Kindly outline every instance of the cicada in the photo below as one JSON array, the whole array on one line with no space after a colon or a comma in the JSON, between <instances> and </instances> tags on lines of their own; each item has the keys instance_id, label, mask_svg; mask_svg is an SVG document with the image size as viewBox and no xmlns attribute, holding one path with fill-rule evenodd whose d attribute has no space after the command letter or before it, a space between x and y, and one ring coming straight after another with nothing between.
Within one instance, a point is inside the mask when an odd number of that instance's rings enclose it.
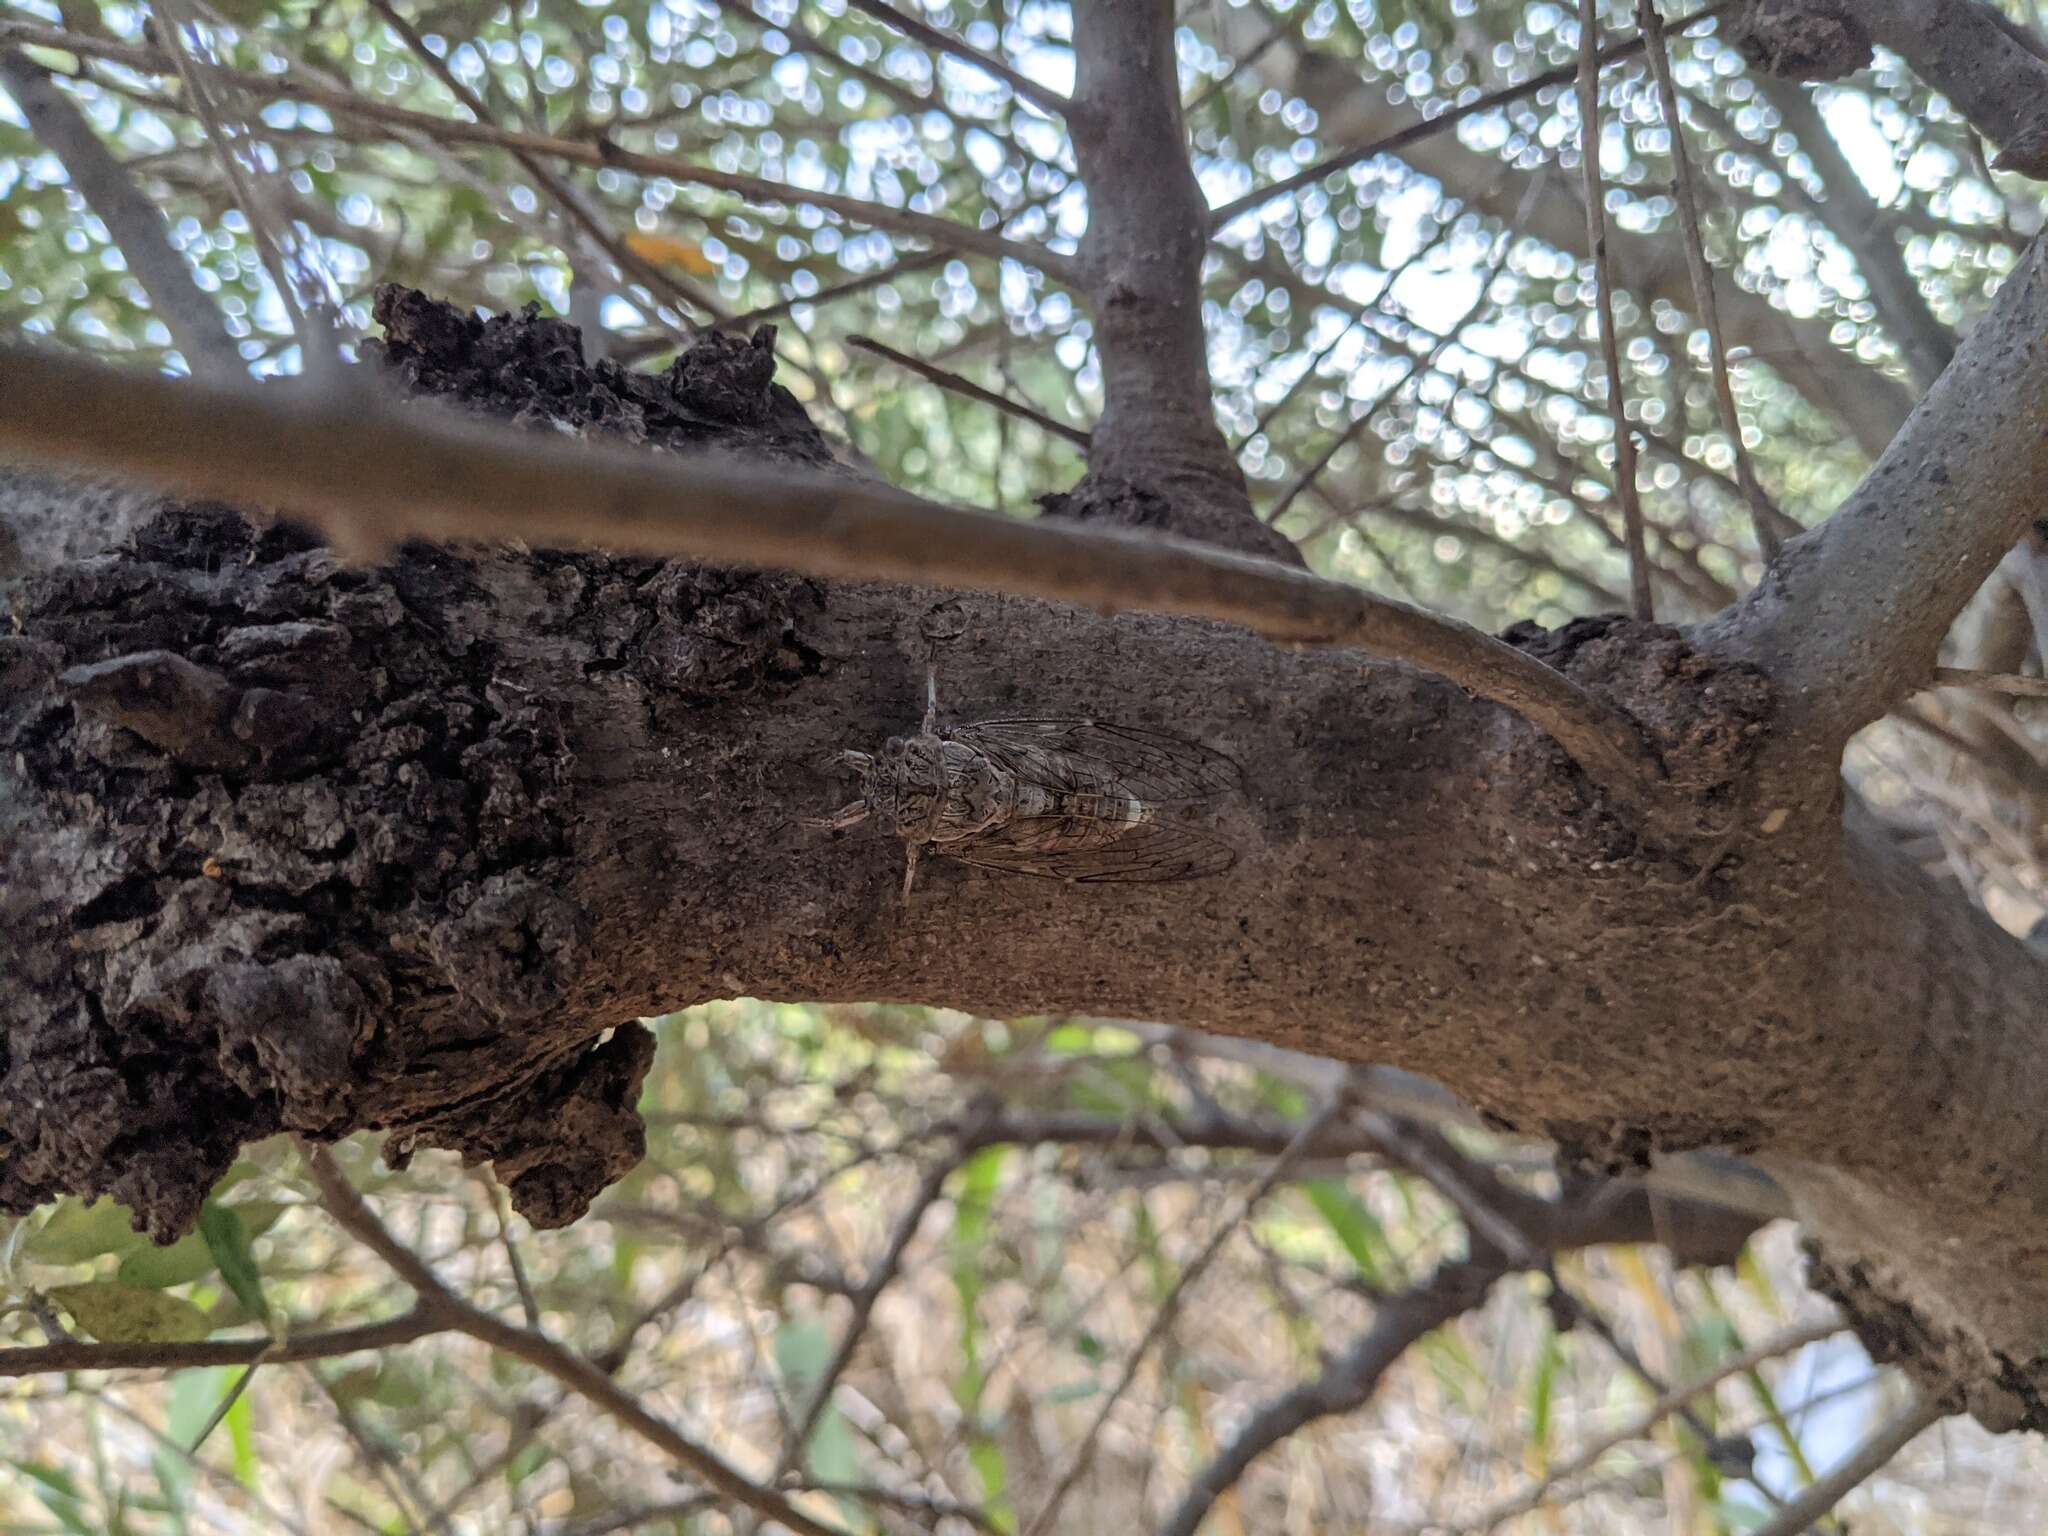
<instances>
[{"instance_id":1,"label":"cicada","mask_svg":"<svg viewBox=\"0 0 2048 1536\"><path fill-rule=\"evenodd\" d=\"M1238 789L1242 779L1237 763L1219 751L1172 734L1087 718L999 718L948 728L938 726L935 669L927 677L927 709L919 735L889 738L877 752L841 751L832 763L858 780L859 798L826 817L804 819L807 826L842 830L872 819L905 840L908 854L903 893L908 899L921 854L935 854L984 868L1081 883L1178 881L1221 874L1235 864L1236 850L1217 834L1186 819L1204 803Z\"/></svg>"}]
</instances>

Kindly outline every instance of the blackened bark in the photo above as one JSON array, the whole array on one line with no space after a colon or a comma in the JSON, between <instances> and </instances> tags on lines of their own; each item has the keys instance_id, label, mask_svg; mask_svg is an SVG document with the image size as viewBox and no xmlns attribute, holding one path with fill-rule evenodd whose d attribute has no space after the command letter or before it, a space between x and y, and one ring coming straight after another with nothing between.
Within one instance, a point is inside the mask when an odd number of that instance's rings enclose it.
<instances>
[{"instance_id":1,"label":"blackened bark","mask_svg":"<svg viewBox=\"0 0 2048 1536\"><path fill-rule=\"evenodd\" d=\"M1841 829L1828 805L1765 803L1752 775L1775 735L1771 688L1753 667L1700 654L1677 630L1605 619L1509 636L1636 718L1671 770L1656 840L1616 817L1557 746L1521 720L1404 666L1281 651L1226 626L977 597L941 676L947 714L1089 713L1198 736L1244 763L1247 792L1217 819L1244 854L1228 877L1175 887L1075 887L932 862L907 907L896 896L901 844L867 831L828 837L795 822L834 803L818 759L913 724L923 703L918 621L936 594L597 556L409 548L381 568L351 569L281 526L259 530L224 508L172 505L124 551L75 564L31 586L20 633L0 642L1 1205L16 1211L59 1192L115 1192L168 1238L244 1140L288 1128L326 1139L366 1126L497 1162L525 1214L565 1222L639 1154L633 1095L649 1046L632 1018L718 996L915 999L1007 1014L1063 1009L1158 1017L1431 1074L1510 1124L1554 1135L1586 1162L1625 1167L1656 1148L1729 1145L1768 1155L1809 1215L1837 1271L1860 1276L1859 1317L1916 1320L1914 1364L1932 1380L1967 1373L1987 1422L2048 1424L2037 1388L2047 1258L2035 1209L2048 1187L2040 960ZM750 343L713 336L660 378L582 366L572 328L530 317L484 323L399 295L383 304L388 369L409 386L549 427L608 432L678 453L708 442L822 464L828 455Z\"/></svg>"}]
</instances>

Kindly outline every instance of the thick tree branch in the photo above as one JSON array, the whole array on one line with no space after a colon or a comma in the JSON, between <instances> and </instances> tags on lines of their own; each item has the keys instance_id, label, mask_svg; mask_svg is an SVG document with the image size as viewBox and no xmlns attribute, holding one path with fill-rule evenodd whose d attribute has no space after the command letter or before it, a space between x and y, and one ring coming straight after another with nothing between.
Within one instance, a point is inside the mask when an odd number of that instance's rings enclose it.
<instances>
[{"instance_id":1,"label":"thick tree branch","mask_svg":"<svg viewBox=\"0 0 2048 1536\"><path fill-rule=\"evenodd\" d=\"M245 366L220 312L197 284L183 256L175 250L161 210L139 191L80 111L46 73L13 46L0 46L0 81L17 103L36 138L62 161L74 187L96 213L195 376L220 381L244 374Z\"/></svg>"},{"instance_id":2,"label":"thick tree branch","mask_svg":"<svg viewBox=\"0 0 2048 1536\"><path fill-rule=\"evenodd\" d=\"M1243 787L1204 813L1240 856L1228 872L1182 885L1071 886L929 862L919 900L899 901L900 841L809 832L797 819L834 801L811 764L918 718L929 590L799 581L679 562L411 545L382 568L348 568L289 528L255 529L225 509L173 505L125 551L42 577L0 643L0 1016L8 1020L0 1199L16 1210L63 1190L107 1190L174 1235L242 1143L286 1128L324 1139L365 1124L491 1162L523 1214L559 1226L640 1155L635 1103L650 1037L619 1022L718 996L918 999L1000 1016L1064 1010L1160 1018L1431 1076L1498 1120L1609 1167L1704 1144L1744 1148L1772 1171L1818 1237L1828 1285L1858 1328L1995 1425L2048 1424L2044 1112L2046 958L1935 891L1887 844L1832 820L1829 784L1758 776L1779 744L1768 679L1669 630L1609 618L1515 641L1631 716L1671 766L1646 823L1617 820L1540 734L1409 669L1283 651L1226 626L990 597L967 604L972 636L945 657L948 715L1077 714L1196 737L1243 765ZM158 382L0 365L10 429L144 468L261 463L267 500L346 516L355 489L390 531L589 537L616 516L652 546L791 562L842 561L849 526L892 572L975 558L989 581L1125 600L1103 562L1126 559L1138 584L1213 607L1303 631L1340 588L1210 549L938 513L851 480L744 475L697 456L707 439L816 464L828 457L746 342L709 334L662 377L587 370L560 321L472 317L401 294L380 304L382 365L410 386L583 432L643 436L646 477L557 433L465 438L423 409L406 432L351 397L352 438L286 387L225 396Z\"/></svg>"},{"instance_id":3,"label":"thick tree branch","mask_svg":"<svg viewBox=\"0 0 2048 1536\"><path fill-rule=\"evenodd\" d=\"M1833 780L1840 747L1852 733L1931 680L1939 644L1956 617L2048 500L2048 251L2038 241L2013 271L1939 380L1859 487L1825 525L1791 542L1756 590L1709 629L1713 642L1762 666L1784 685L1786 704L1799 732L1793 742L1812 777Z\"/></svg>"},{"instance_id":4,"label":"thick tree branch","mask_svg":"<svg viewBox=\"0 0 2048 1536\"><path fill-rule=\"evenodd\" d=\"M1075 8L1077 91L1068 114L1080 171L1088 187L1089 220L1080 255L1103 373L1104 409L1092 435L1089 478L1054 506L1064 514L1113 524L1151 526L1298 566L1301 556L1286 538L1260 522L1252 510L1241 470L1216 421L1201 303L1201 267L1208 243L1203 196L1189 163L1178 92L1171 0L1085 0Z\"/></svg>"},{"instance_id":5,"label":"thick tree branch","mask_svg":"<svg viewBox=\"0 0 2048 1536\"><path fill-rule=\"evenodd\" d=\"M345 545L371 552L405 539L501 540L695 558L854 579L910 581L1084 603L1108 610L1171 612L1240 623L1284 645L1353 647L1411 662L1526 717L1552 735L1605 789L1632 802L1663 772L1629 718L1542 663L1471 627L1288 567L1177 539L1047 520L1030 523L953 510L857 479L703 459L689 462L460 421L429 411L392 412L369 398L321 401L290 385L216 393L54 355L0 351L0 445L97 470L154 480L311 517Z\"/></svg>"}]
</instances>

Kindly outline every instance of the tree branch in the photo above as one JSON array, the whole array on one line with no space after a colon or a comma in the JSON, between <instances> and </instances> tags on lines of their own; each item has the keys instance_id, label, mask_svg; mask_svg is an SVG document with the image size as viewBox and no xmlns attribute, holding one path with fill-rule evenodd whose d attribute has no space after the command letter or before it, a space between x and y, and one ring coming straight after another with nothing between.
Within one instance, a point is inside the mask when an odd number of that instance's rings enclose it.
<instances>
[{"instance_id":1,"label":"tree branch","mask_svg":"<svg viewBox=\"0 0 2048 1536\"><path fill-rule=\"evenodd\" d=\"M1413 663L1520 714L1550 734L1605 790L1632 804L1663 771L1629 717L1528 655L1469 626L1289 567L1170 537L960 512L848 477L754 467L708 457L691 462L458 420L432 409L392 410L371 398L316 401L291 384L228 392L129 374L54 354L0 350L1 444L27 454L294 511L313 519L346 547L366 553L405 539L500 540L694 558L852 579L900 580L1227 621L1288 645L1360 648Z\"/></svg>"},{"instance_id":2,"label":"tree branch","mask_svg":"<svg viewBox=\"0 0 2048 1536\"><path fill-rule=\"evenodd\" d=\"M36 138L62 161L73 186L106 226L110 237L145 292L194 376L216 381L232 379L247 372L239 352L212 300L199 288L183 256L173 248L162 211L141 193L80 111L47 74L13 46L0 46L0 81L16 101Z\"/></svg>"},{"instance_id":3,"label":"tree branch","mask_svg":"<svg viewBox=\"0 0 2048 1536\"><path fill-rule=\"evenodd\" d=\"M1377 1303L1371 1326L1313 1377L1276 1396L1256 1411L1235 1438L1202 1469L1161 1529L1161 1536L1193 1536L1213 1503L1242 1478L1254 1460L1275 1444L1322 1418L1356 1411L1370 1399L1387 1371L1425 1334L1482 1305L1496 1281L1529 1266L1495 1246L1484 1257L1444 1264L1426 1279ZM1609 1202L1613 1186L1594 1186L1554 1200L1516 1200L1518 1232L1528 1234L1545 1257L1597 1244L1665 1242L1674 1229L1666 1220L1670 1210L1645 1201L1618 1212ZM1657 1399L1654 1421L1678 1411L1721 1379L1757 1361L1841 1330L1839 1323L1820 1330L1806 1330L1776 1339ZM1741 1243L1694 1260L1731 1258ZM1681 1250L1673 1257L1689 1262Z\"/></svg>"},{"instance_id":4,"label":"tree branch","mask_svg":"<svg viewBox=\"0 0 2048 1536\"><path fill-rule=\"evenodd\" d=\"M1092 436L1089 477L1057 506L1069 515L1105 522L1153 526L1297 566L1302 558L1287 539L1259 521L1252 509L1241 470L1216 421L1201 300L1201 269L1208 242L1202 194L1189 162L1177 85L1171 0L1085 0L1074 8L1078 87L1068 115L1080 170L1088 189L1089 221L1080 254L1103 376L1104 408Z\"/></svg>"},{"instance_id":5,"label":"tree branch","mask_svg":"<svg viewBox=\"0 0 2048 1536\"><path fill-rule=\"evenodd\" d=\"M1580 65L1577 77L1581 162L1588 241L1594 275L1597 336L1607 376L1607 403L1615 450L1615 486L1622 515L1631 593L1631 611L1640 621L1653 619L1654 608L1642 510L1636 470L1637 452L1625 410L1625 382L1621 370L1606 233L1605 190L1600 167L1598 0L1579 0Z\"/></svg>"},{"instance_id":6,"label":"tree branch","mask_svg":"<svg viewBox=\"0 0 2048 1536\"><path fill-rule=\"evenodd\" d=\"M1751 0L1733 32L1746 59L1767 72L1798 80L1830 80L1867 63L1872 42L1898 53L1927 85L1941 92L1979 133L2003 148L1991 166L2039 180L2048 177L2048 51L2032 32L1980 0L1857 0L1848 8L1828 0ZM1815 35L1828 35L1832 46L1813 49Z\"/></svg>"},{"instance_id":7,"label":"tree branch","mask_svg":"<svg viewBox=\"0 0 2048 1536\"><path fill-rule=\"evenodd\" d=\"M983 387L957 374L901 352L870 337L856 334L845 337L845 345L882 358L938 387L1024 420L1085 450L1091 443L1091 432L1052 418L1029 405Z\"/></svg>"},{"instance_id":8,"label":"tree branch","mask_svg":"<svg viewBox=\"0 0 2048 1536\"><path fill-rule=\"evenodd\" d=\"M218 1366L297 1363L401 1345L451 1329L451 1323L430 1309L418 1306L403 1314L383 1322L275 1338L268 1336L179 1343L95 1343L72 1339L44 1345L0 1350L0 1378L46 1372L130 1369L174 1370Z\"/></svg>"},{"instance_id":9,"label":"tree branch","mask_svg":"<svg viewBox=\"0 0 2048 1536\"><path fill-rule=\"evenodd\" d=\"M1931 680L1938 646L1956 616L2048 501L2048 442L2039 425L2048 413L2048 251L2038 242L2016 267L1943 374L1871 472L1825 525L1791 542L1756 590L1708 628L1710 641L1760 665L1781 681L1797 734L1788 742L1813 777L1835 778L1839 749L1850 735Z\"/></svg>"}]
</instances>

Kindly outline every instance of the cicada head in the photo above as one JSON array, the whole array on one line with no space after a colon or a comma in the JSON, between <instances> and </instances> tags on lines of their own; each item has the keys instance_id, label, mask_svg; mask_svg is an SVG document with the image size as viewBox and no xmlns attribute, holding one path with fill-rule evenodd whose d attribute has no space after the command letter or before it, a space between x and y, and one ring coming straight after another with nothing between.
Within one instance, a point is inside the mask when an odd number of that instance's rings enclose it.
<instances>
[{"instance_id":1,"label":"cicada head","mask_svg":"<svg viewBox=\"0 0 2048 1536\"><path fill-rule=\"evenodd\" d=\"M919 841L932 837L944 807L943 741L938 736L928 733L909 738L888 738L864 777L863 790L872 815L890 832Z\"/></svg>"}]
</instances>

